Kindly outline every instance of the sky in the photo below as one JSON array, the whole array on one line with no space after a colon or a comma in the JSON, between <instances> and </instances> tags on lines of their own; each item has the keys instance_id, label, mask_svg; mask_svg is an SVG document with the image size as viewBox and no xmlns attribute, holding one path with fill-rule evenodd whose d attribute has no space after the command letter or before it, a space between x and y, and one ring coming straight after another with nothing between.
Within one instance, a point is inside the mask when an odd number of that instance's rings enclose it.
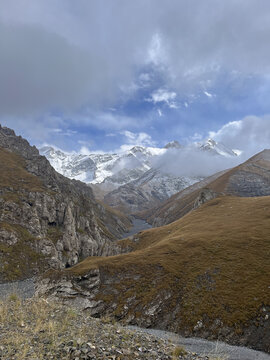
<instances>
[{"instance_id":1,"label":"sky","mask_svg":"<svg viewBox=\"0 0 270 360\"><path fill-rule=\"evenodd\" d=\"M85 152L90 151L119 151L133 145L155 146L160 147L173 140L187 144L211 137L233 149L240 149L248 156L265 148L270 148L270 0L264 0L104 0L0 0L0 123L11 128L35 145L50 144L67 151Z\"/></svg>"}]
</instances>

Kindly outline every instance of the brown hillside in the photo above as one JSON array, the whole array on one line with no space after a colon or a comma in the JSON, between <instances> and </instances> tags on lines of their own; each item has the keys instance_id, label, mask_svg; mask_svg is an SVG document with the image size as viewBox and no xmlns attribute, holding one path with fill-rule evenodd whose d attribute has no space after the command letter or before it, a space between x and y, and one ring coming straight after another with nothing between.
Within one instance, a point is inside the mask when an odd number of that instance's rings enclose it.
<instances>
[{"instance_id":1,"label":"brown hillside","mask_svg":"<svg viewBox=\"0 0 270 360\"><path fill-rule=\"evenodd\" d=\"M88 286L79 283L90 274L93 269L99 269L100 276L98 288L91 288L91 293L96 293L95 300L102 301L97 313L106 311L126 321L144 326L154 326L169 329L187 334L224 339L231 342L246 344L270 352L270 340L269 336L270 324L267 320L270 315L270 197L250 198L224 197L210 201L181 219L169 225L145 231L135 237L134 252L128 254L105 258L89 258L62 273L64 277L71 276L72 286L78 293L79 298ZM60 286L59 295L63 296L63 287Z\"/></svg>"},{"instance_id":2,"label":"brown hillside","mask_svg":"<svg viewBox=\"0 0 270 360\"><path fill-rule=\"evenodd\" d=\"M0 162L1 166L0 177L0 188L4 188L10 192L14 190L45 191L45 188L42 183L38 177L31 174L26 170L26 165L24 159L18 155L0 147Z\"/></svg>"},{"instance_id":3,"label":"brown hillside","mask_svg":"<svg viewBox=\"0 0 270 360\"><path fill-rule=\"evenodd\" d=\"M223 194L246 197L261 196L265 196L270 195L270 150L265 150L254 156L244 163L230 170L217 174L202 181L174 195L158 207L149 210L136 215L139 217L145 219L154 226L161 226L172 222L180 218L193 209L194 203L203 188L206 187L218 193Z\"/></svg>"}]
</instances>

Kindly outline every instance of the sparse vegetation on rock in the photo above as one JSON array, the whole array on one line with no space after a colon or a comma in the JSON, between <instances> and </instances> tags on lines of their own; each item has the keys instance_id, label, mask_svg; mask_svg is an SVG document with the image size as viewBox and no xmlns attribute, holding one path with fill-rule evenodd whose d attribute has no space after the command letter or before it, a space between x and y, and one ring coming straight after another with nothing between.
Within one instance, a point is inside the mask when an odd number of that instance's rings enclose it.
<instances>
[{"instance_id":1,"label":"sparse vegetation on rock","mask_svg":"<svg viewBox=\"0 0 270 360\"><path fill-rule=\"evenodd\" d=\"M1 167L0 180L0 281L7 281L26 278L38 273L50 267L57 268L63 268L73 265L87 256L95 256L116 254L122 251L115 241L124 232L128 230L131 225L130 220L120 213L110 209L95 201L91 188L81 182L69 180L56 172L51 166L45 157L39 155L38 151L35 147L31 147L27 141L17 136L11 129L0 127L0 163Z\"/></svg>"},{"instance_id":2,"label":"sparse vegetation on rock","mask_svg":"<svg viewBox=\"0 0 270 360\"><path fill-rule=\"evenodd\" d=\"M129 360L141 359L150 360L182 359L191 360L207 360L209 357L189 353L175 346L172 342L159 339L153 336L126 329L115 323L111 323L102 319L96 319L75 309L41 299L34 299L23 301L15 294L11 294L7 300L0 302L0 360L40 360L44 359L79 360Z\"/></svg>"}]
</instances>

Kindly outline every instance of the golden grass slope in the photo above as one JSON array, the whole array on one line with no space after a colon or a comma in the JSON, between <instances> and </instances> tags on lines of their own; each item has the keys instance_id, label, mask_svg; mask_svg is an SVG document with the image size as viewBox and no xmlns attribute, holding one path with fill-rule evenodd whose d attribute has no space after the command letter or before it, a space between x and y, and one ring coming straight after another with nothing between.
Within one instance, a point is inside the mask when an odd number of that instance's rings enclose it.
<instances>
[{"instance_id":1,"label":"golden grass slope","mask_svg":"<svg viewBox=\"0 0 270 360\"><path fill-rule=\"evenodd\" d=\"M40 180L37 176L31 174L27 171L25 167L26 165L24 159L20 156L3 148L0 147L0 163L1 167L0 172L0 188L7 188L11 191L25 190L32 191L46 191Z\"/></svg>"},{"instance_id":2,"label":"golden grass slope","mask_svg":"<svg viewBox=\"0 0 270 360\"><path fill-rule=\"evenodd\" d=\"M240 331L250 320L255 318L262 306L270 306L270 197L251 198L225 197L225 196L211 201L177 221L162 227L145 231L139 234L139 242L135 245L132 253L105 258L88 258L67 271L75 276L87 273L91 269L98 267L112 277L121 274L129 275L114 284L116 292L108 292L105 287L101 287L99 298L110 304L114 302L118 304L115 314L121 314L126 303L132 296L136 296L136 304L128 311L139 318L145 305L155 299L163 292L171 294L170 300L166 300L167 311L172 312L178 307L178 311L174 315L174 327L181 329L192 329L198 322L206 317L211 322L218 318L224 324L235 327Z\"/></svg>"}]
</instances>

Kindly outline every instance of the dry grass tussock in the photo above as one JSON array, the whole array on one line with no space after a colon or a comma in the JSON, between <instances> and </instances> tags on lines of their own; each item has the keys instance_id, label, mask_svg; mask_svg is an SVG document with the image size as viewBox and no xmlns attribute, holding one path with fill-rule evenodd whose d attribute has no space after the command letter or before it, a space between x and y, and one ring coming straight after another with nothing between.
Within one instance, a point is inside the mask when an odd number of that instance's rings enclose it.
<instances>
[{"instance_id":1,"label":"dry grass tussock","mask_svg":"<svg viewBox=\"0 0 270 360\"><path fill-rule=\"evenodd\" d=\"M43 299L26 301L24 303L16 294L12 294L7 300L0 302L0 339L2 355L1 359L44 359L46 353L52 352L62 342L69 339L74 335L74 339L79 337L83 338L85 332L85 328L72 328L72 322L76 319L77 314L73 309L67 308L63 308L60 310L58 306Z\"/></svg>"},{"instance_id":2,"label":"dry grass tussock","mask_svg":"<svg viewBox=\"0 0 270 360\"><path fill-rule=\"evenodd\" d=\"M77 311L70 307L42 299L21 300L16 294L11 294L8 299L0 301L0 360L40 360L59 359L63 360L88 359L106 360L110 359L121 360L141 359L150 360L170 360L174 359L205 360L209 357L194 355L188 352L182 347L177 347L169 340L162 340L150 335L139 332L128 330L115 323L110 322L108 318L100 319L91 318L88 314Z\"/></svg>"}]
</instances>

